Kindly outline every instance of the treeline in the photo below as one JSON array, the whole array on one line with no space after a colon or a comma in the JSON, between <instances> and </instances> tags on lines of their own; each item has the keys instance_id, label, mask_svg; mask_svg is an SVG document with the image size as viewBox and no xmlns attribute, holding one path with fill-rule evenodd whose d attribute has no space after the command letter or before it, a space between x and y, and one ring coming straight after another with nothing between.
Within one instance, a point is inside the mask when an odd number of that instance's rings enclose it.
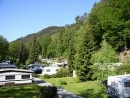
<instances>
[{"instance_id":1,"label":"treeline","mask_svg":"<svg viewBox=\"0 0 130 98\"><path fill-rule=\"evenodd\" d=\"M42 58L59 58L59 60L63 58L68 60L68 64L70 73L71 76L73 70L76 70L78 76L81 81L84 81L89 80L93 78L95 79L98 75L94 73L95 67L91 67L95 63L111 63L118 62L119 60L117 54L118 52L125 51L130 48L130 1L126 0L122 1L123 0L102 0L98 3L95 3L90 13L85 13L81 16L79 16L75 17L76 23L62 27L53 28L53 29L50 28L45 30L46 34L43 35L43 29L42 33L37 33L33 34L30 38L22 38L13 42L9 43L8 54L6 57L10 58L13 62L16 62L20 64L26 64L33 63L38 61ZM5 58L3 53L7 53L6 52L0 53L1 59ZM101 71L107 74L111 74L109 72ZM37 35L40 34L40 37ZM3 49L0 50L4 50L4 47ZM103 75L102 78L104 77Z\"/></svg>"}]
</instances>

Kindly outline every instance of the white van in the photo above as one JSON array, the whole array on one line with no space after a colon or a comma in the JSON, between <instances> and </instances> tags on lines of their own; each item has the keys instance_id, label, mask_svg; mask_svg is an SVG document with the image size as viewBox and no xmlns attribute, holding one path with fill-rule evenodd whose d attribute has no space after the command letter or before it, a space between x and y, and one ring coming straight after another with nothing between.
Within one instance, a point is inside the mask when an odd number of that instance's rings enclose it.
<instances>
[{"instance_id":1,"label":"white van","mask_svg":"<svg viewBox=\"0 0 130 98\"><path fill-rule=\"evenodd\" d=\"M119 75L115 76L109 76L107 82L107 92L109 97L116 98L130 98L130 75Z\"/></svg>"}]
</instances>

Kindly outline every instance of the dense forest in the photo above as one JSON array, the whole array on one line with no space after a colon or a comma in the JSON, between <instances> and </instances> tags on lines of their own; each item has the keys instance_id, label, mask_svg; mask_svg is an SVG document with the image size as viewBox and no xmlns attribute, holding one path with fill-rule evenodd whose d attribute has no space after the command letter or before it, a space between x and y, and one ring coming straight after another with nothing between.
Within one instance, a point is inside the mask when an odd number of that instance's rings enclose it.
<instances>
[{"instance_id":1,"label":"dense forest","mask_svg":"<svg viewBox=\"0 0 130 98\"><path fill-rule=\"evenodd\" d=\"M76 16L75 19L76 22L70 25L66 25L61 27L53 26L44 29L34 34L27 35L26 37L20 38L14 41L9 43L5 37L1 36L0 37L0 60L5 59L9 59L14 63L19 64L23 64L23 65L40 61L39 55L43 58L58 58L59 60L66 59L68 60L68 67L71 75L73 70L76 70L78 76L81 81L84 81L92 79L92 75L94 74L93 70L95 70L94 63L113 63L120 62L118 57L118 53L127 51L130 47L130 0L102 0L99 2L94 4L92 9L90 13L85 13L81 16Z\"/></svg>"}]
</instances>

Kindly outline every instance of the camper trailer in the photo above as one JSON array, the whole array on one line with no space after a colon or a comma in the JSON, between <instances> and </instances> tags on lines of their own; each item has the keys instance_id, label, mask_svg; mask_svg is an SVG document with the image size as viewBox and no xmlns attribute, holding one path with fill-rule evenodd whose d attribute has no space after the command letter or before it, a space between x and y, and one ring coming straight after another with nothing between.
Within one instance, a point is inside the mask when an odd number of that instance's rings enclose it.
<instances>
[{"instance_id":1,"label":"camper trailer","mask_svg":"<svg viewBox=\"0 0 130 98\"><path fill-rule=\"evenodd\" d=\"M130 75L118 75L116 76L110 76L108 77L107 86L107 92L109 97L116 98L130 98Z\"/></svg>"},{"instance_id":2,"label":"camper trailer","mask_svg":"<svg viewBox=\"0 0 130 98\"><path fill-rule=\"evenodd\" d=\"M0 85L13 84L21 84L32 83L32 77L33 71L27 70L18 69L14 69L10 68L11 69L7 68L9 69L0 69Z\"/></svg>"},{"instance_id":3,"label":"camper trailer","mask_svg":"<svg viewBox=\"0 0 130 98\"><path fill-rule=\"evenodd\" d=\"M45 74L52 75L57 73L57 71L61 68L59 67L58 66L53 64L53 65L46 67L45 66L42 70L42 74L45 75Z\"/></svg>"}]
</instances>

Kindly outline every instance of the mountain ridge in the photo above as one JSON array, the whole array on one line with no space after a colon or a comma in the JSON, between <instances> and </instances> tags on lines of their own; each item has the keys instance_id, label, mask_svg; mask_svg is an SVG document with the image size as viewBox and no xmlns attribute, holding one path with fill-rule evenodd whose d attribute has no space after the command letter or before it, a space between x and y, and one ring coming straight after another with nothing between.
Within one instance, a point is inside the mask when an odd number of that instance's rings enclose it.
<instances>
[{"instance_id":1,"label":"mountain ridge","mask_svg":"<svg viewBox=\"0 0 130 98\"><path fill-rule=\"evenodd\" d=\"M57 30L63 26L50 26L48 27L47 27L41 30L36 33L29 34L24 37L17 38L16 40L12 41L12 42L16 41L20 41L23 40L27 42L31 39L36 35L37 38L41 38L42 36L49 35L56 33Z\"/></svg>"}]
</instances>

